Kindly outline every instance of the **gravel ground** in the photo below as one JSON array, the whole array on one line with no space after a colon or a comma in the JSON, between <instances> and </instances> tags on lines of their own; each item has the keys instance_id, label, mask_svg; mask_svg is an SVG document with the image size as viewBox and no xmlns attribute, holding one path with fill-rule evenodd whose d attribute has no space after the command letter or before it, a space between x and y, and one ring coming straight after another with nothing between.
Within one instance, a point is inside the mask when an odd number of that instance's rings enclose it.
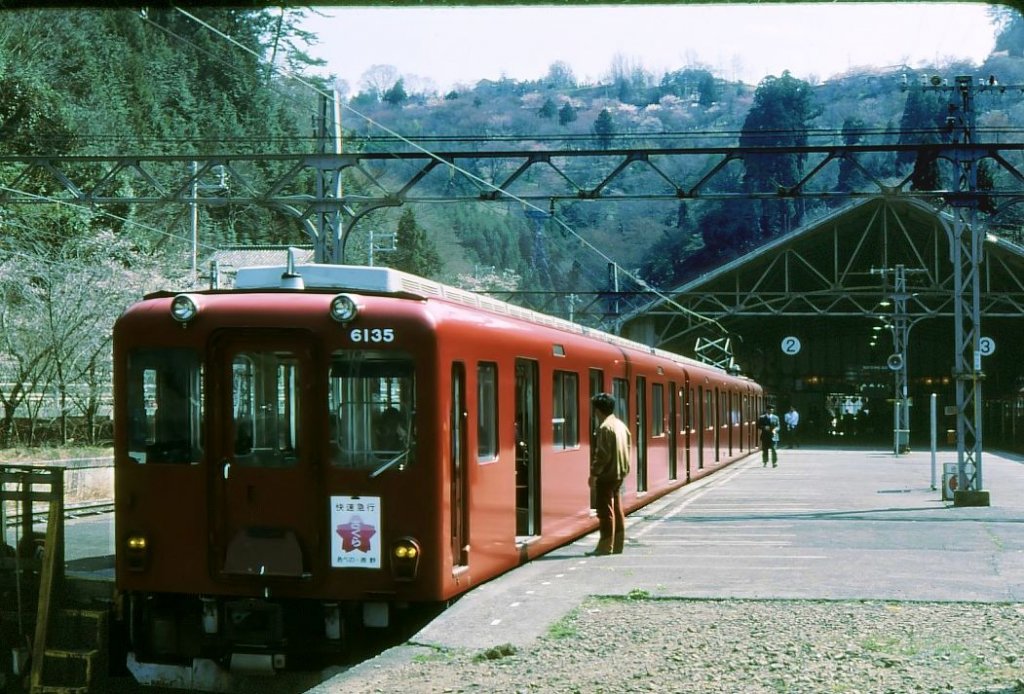
<instances>
[{"instance_id":1,"label":"gravel ground","mask_svg":"<svg viewBox=\"0 0 1024 694\"><path fill-rule=\"evenodd\" d=\"M625 598L589 598L526 650L502 645L483 652L445 651L405 645L360 666L343 686L345 692L572 692L789 693L900 694L934 692L966 694L1024 694L1024 604L757 600L656 600L638 595Z\"/></svg>"}]
</instances>

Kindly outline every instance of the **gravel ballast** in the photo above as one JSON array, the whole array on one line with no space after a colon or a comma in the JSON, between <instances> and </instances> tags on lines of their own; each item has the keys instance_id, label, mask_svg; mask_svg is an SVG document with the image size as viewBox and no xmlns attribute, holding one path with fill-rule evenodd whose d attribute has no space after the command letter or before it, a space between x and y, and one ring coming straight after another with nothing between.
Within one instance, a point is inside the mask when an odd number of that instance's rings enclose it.
<instances>
[{"instance_id":1,"label":"gravel ballast","mask_svg":"<svg viewBox=\"0 0 1024 694\"><path fill-rule=\"evenodd\" d=\"M361 665L345 679L344 691L376 692L680 692L901 694L923 692L975 694L1024 694L1024 604L863 601L724 600L652 599L640 594L631 598L588 598L528 647L498 646L482 651L428 648L410 643Z\"/></svg>"}]
</instances>

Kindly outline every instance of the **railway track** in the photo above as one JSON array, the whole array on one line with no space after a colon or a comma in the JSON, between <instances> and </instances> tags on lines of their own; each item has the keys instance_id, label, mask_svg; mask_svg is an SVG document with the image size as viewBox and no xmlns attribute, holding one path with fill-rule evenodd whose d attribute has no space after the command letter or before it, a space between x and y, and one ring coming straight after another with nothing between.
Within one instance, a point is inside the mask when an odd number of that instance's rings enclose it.
<instances>
[{"instance_id":1,"label":"railway track","mask_svg":"<svg viewBox=\"0 0 1024 694\"><path fill-rule=\"evenodd\" d=\"M77 503L65 508L63 516L65 520L70 520L95 515L100 515L114 512L114 500L99 500L101 501ZM20 511L13 513L4 513L4 522L7 528L19 525L22 520L22 513ZM33 524L45 524L49 511L43 506L32 511L32 518Z\"/></svg>"}]
</instances>

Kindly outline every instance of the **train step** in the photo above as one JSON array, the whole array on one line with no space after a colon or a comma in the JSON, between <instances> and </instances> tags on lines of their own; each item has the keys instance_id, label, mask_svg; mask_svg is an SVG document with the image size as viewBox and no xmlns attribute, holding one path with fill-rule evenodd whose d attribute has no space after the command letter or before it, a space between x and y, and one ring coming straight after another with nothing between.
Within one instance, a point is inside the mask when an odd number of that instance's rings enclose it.
<instances>
[{"instance_id":1,"label":"train step","mask_svg":"<svg viewBox=\"0 0 1024 694\"><path fill-rule=\"evenodd\" d=\"M106 650L108 613L102 610L80 609L64 609L59 611L50 629L47 647L44 652L42 668L39 682L33 684L31 694L89 694L101 691L107 673Z\"/></svg>"}]
</instances>

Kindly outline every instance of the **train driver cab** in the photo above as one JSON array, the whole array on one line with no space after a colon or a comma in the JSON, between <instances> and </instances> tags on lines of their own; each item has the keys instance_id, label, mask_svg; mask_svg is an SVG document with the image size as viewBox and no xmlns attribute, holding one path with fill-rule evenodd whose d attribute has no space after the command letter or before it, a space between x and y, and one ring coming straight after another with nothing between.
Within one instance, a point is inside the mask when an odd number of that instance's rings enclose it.
<instances>
[{"instance_id":1,"label":"train driver cab","mask_svg":"<svg viewBox=\"0 0 1024 694\"><path fill-rule=\"evenodd\" d=\"M346 351L333 355L330 373L329 400L332 464L344 468L365 469L375 476L390 468L405 469L412 461L415 439L413 420L415 399L414 366L410 356L398 352Z\"/></svg>"}]
</instances>

